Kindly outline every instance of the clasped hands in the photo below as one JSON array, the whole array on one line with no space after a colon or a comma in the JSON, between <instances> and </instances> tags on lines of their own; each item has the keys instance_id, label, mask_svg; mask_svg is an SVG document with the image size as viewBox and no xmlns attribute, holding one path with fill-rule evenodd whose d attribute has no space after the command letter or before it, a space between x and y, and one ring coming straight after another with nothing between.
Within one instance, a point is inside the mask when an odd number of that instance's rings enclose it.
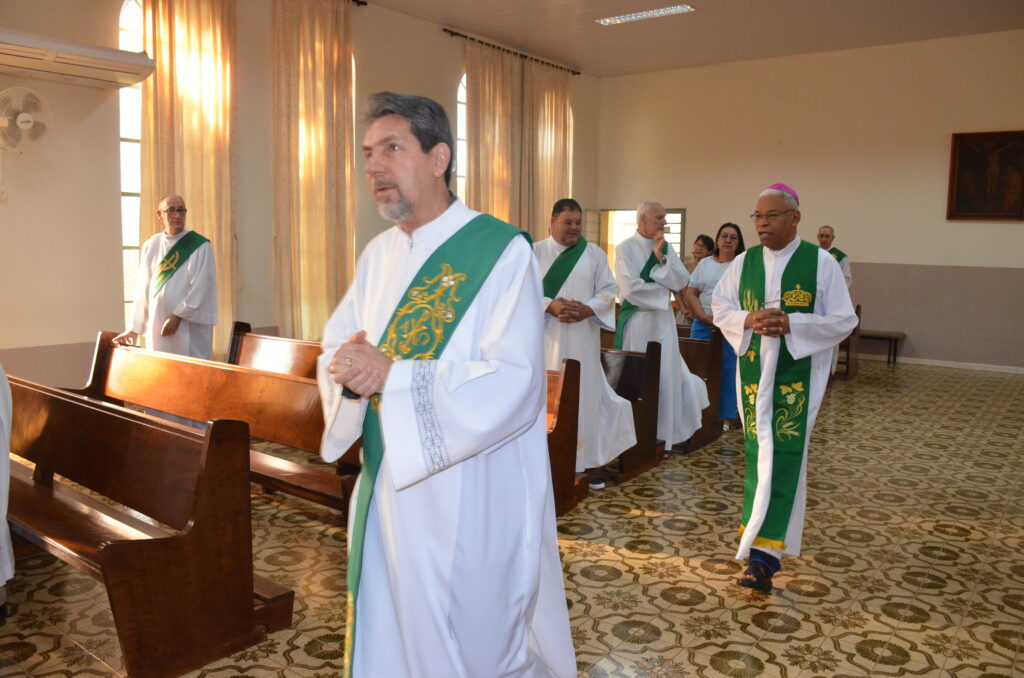
<instances>
[{"instance_id":1,"label":"clasped hands","mask_svg":"<svg viewBox=\"0 0 1024 678\"><path fill-rule=\"evenodd\" d=\"M789 315L778 308L770 308L748 313L744 323L744 328L751 328L757 334L772 337L780 337L790 333Z\"/></svg>"},{"instance_id":2,"label":"clasped hands","mask_svg":"<svg viewBox=\"0 0 1024 678\"><path fill-rule=\"evenodd\" d=\"M587 305L578 301L559 297L551 301L546 310L550 314L558 318L560 322L569 323L575 323L594 315L593 310Z\"/></svg>"},{"instance_id":3,"label":"clasped hands","mask_svg":"<svg viewBox=\"0 0 1024 678\"><path fill-rule=\"evenodd\" d=\"M391 369L391 360L375 346L366 342L366 331L359 331L351 336L348 341L340 347L332 358L327 368L334 382L363 397L369 397L382 391Z\"/></svg>"}]
</instances>

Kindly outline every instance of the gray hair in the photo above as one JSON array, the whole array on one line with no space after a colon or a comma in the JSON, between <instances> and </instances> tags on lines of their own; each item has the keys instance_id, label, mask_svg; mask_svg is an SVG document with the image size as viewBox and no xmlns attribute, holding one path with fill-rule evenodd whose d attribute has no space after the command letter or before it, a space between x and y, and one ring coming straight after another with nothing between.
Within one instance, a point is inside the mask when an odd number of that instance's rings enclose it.
<instances>
[{"instance_id":1,"label":"gray hair","mask_svg":"<svg viewBox=\"0 0 1024 678\"><path fill-rule=\"evenodd\" d=\"M769 188L764 190L759 194L758 198L765 196L774 196L782 198L786 205L790 208L796 210L800 210L799 202L795 199L793 195L780 189Z\"/></svg>"},{"instance_id":2,"label":"gray hair","mask_svg":"<svg viewBox=\"0 0 1024 678\"><path fill-rule=\"evenodd\" d=\"M397 115L409 121L412 133L419 143L423 152L427 153L439 143L446 143L450 152L450 159L444 175L445 184L449 185L455 162L455 146L448 117L443 107L434 100L420 96L399 94L391 92L378 92L367 98L364 121L368 123L389 115Z\"/></svg>"},{"instance_id":3,"label":"gray hair","mask_svg":"<svg viewBox=\"0 0 1024 678\"><path fill-rule=\"evenodd\" d=\"M661 202L653 200L647 200L639 203L636 210L636 219L638 224L642 216L647 215L651 208L656 205L663 206Z\"/></svg>"},{"instance_id":4,"label":"gray hair","mask_svg":"<svg viewBox=\"0 0 1024 678\"><path fill-rule=\"evenodd\" d=\"M834 237L835 232L834 228L832 226L828 225L823 225L819 227L818 232L819 232L823 229L828 229L833 235Z\"/></svg>"}]
</instances>

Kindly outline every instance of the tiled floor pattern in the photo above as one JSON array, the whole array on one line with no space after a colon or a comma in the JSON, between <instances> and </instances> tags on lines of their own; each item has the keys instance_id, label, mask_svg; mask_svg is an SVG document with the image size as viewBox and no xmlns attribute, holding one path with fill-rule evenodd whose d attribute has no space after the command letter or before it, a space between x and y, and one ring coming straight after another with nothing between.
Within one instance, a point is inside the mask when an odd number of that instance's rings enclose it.
<instances>
[{"instance_id":1,"label":"tiled floor pattern","mask_svg":"<svg viewBox=\"0 0 1024 678\"><path fill-rule=\"evenodd\" d=\"M827 397L814 434L809 465L809 505L803 557L787 558L770 597L734 585L740 565L732 560L743 478L740 433L733 431L711 447L671 460L625 485L600 490L558 523L580 677L597 678L931 676L959 678L1024 676L1024 462L1024 376L911 365L865 364L854 382L837 381ZM294 628L272 634L264 643L206 667L192 676L337 677L341 666L345 535L336 513L298 500L254 493L255 569L297 591ZM124 672L103 587L45 555L19 561L18 572L7 588L11 615L0 628L0 676L114 676Z\"/></svg>"}]
</instances>

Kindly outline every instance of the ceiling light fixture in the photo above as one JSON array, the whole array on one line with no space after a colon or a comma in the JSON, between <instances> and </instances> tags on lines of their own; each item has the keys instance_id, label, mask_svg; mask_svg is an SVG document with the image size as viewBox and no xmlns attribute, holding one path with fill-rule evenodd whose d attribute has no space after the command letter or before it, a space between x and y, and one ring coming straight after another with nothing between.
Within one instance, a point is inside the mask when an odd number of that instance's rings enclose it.
<instances>
[{"instance_id":1,"label":"ceiling light fixture","mask_svg":"<svg viewBox=\"0 0 1024 678\"><path fill-rule=\"evenodd\" d=\"M621 15L607 18L596 19L595 22L605 26L646 19L656 18L671 15L687 13L696 11L691 5L679 5Z\"/></svg>"}]
</instances>

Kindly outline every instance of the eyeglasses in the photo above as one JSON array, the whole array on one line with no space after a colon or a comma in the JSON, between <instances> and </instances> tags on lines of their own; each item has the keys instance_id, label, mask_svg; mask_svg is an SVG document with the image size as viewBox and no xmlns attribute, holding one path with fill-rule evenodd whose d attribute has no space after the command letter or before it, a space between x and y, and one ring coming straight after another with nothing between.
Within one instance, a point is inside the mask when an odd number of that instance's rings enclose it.
<instances>
[{"instance_id":1,"label":"eyeglasses","mask_svg":"<svg viewBox=\"0 0 1024 678\"><path fill-rule=\"evenodd\" d=\"M170 215L173 214L178 214L184 216L187 212L187 208L183 207L171 207L169 208L158 210Z\"/></svg>"},{"instance_id":2,"label":"eyeglasses","mask_svg":"<svg viewBox=\"0 0 1024 678\"><path fill-rule=\"evenodd\" d=\"M739 236L732 234L722 234L717 237L722 240L735 241L739 241Z\"/></svg>"},{"instance_id":3,"label":"eyeglasses","mask_svg":"<svg viewBox=\"0 0 1024 678\"><path fill-rule=\"evenodd\" d=\"M785 215L797 211L794 209L789 209L780 213L772 212L764 214L756 212L750 215L750 219L754 222L762 220L773 222Z\"/></svg>"}]
</instances>

